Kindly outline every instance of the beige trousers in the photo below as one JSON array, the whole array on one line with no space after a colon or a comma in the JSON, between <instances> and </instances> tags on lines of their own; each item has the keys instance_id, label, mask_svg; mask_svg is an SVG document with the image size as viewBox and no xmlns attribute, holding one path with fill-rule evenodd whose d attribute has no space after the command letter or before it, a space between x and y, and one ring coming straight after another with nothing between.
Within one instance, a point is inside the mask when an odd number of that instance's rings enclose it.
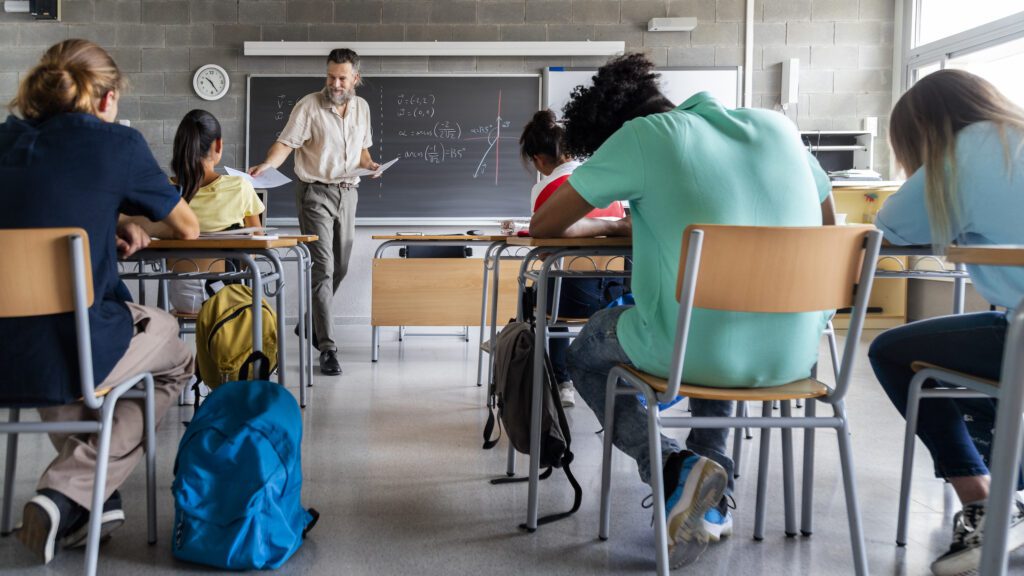
<instances>
[{"instance_id":1,"label":"beige trousers","mask_svg":"<svg viewBox=\"0 0 1024 576\"><path fill-rule=\"evenodd\" d=\"M338 350L334 335L332 307L334 296L347 272L355 234L355 218L358 200L357 188L344 187L337 184L308 183L298 188L297 195L298 213L301 233L318 235L318 240L307 245L311 253L312 263L312 305L314 334L320 351Z\"/></svg>"},{"instance_id":2,"label":"beige trousers","mask_svg":"<svg viewBox=\"0 0 1024 576\"><path fill-rule=\"evenodd\" d=\"M192 352L178 337L178 323L173 317L159 309L129 303L136 332L125 354L97 389L109 388L141 372L152 372L154 380L155 412L157 425L194 372ZM85 508L90 510L99 436L93 434L49 434L58 454L40 478L37 489L49 488L58 491ZM141 399L122 399L117 402L113 417L105 500L125 481L144 454L144 407ZM99 414L80 403L38 409L42 419L47 422L98 419Z\"/></svg>"}]
</instances>

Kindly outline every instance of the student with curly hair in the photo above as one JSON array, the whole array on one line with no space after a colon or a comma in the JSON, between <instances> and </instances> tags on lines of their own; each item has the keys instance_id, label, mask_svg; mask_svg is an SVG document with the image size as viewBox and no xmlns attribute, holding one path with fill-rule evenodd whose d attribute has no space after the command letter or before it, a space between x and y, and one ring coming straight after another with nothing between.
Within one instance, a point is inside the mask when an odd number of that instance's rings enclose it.
<instances>
[{"instance_id":1,"label":"student with curly hair","mask_svg":"<svg viewBox=\"0 0 1024 576\"><path fill-rule=\"evenodd\" d=\"M524 128L519 141L523 161L530 164L543 176L531 189L531 210L536 211L565 182L580 163L573 160L562 151L564 130L557 121L553 112L547 109L536 112ZM558 312L560 318L587 318L623 294L623 283L617 279L599 278L562 279L559 299ZM569 408L575 405L575 390L568 372L566 357L569 341L564 338L552 338L549 343L549 351L562 405ZM618 202L613 202L607 209L594 209L586 216L592 218L617 219L625 217L624 207ZM548 303L553 302L554 288L554 282L548 288ZM550 332L568 332L566 327L553 327Z\"/></svg>"},{"instance_id":2,"label":"student with curly hair","mask_svg":"<svg viewBox=\"0 0 1024 576\"><path fill-rule=\"evenodd\" d=\"M621 362L662 377L668 375L679 303L674 298L683 230L693 223L780 226L817 226L831 210L828 178L803 147L795 128L783 115L764 110L728 109L706 93L697 93L674 109L661 93L653 64L640 54L615 58L599 70L590 88L578 87L563 112L566 122L565 153L577 157L589 157L533 216L530 231L536 237L633 235L632 287L636 304L596 312L568 350L569 370L578 392L600 420L604 419L606 378L610 369ZM725 452L728 430L693 429L685 450L673 439L662 437L663 462L649 462L645 411L635 396L621 396L616 403L613 444L637 461L641 479L648 483L652 474L663 474L670 530L670 563L674 568L697 560L708 542L731 533L732 518L725 504L732 477L732 462ZM807 377L816 361L817 342L827 321L826 314L754 314L695 309L684 369L684 380L709 387L772 386ZM617 200L629 200L631 220L610 221L586 218L589 211ZM696 416L729 416L733 410L731 402L690 400L690 407Z\"/></svg>"}]
</instances>

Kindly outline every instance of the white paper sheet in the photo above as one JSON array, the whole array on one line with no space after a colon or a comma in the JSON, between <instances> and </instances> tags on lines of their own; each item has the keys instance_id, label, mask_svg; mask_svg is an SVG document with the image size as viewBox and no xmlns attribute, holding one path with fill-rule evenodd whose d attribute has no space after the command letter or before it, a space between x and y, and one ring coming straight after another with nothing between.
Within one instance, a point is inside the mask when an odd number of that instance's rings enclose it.
<instances>
[{"instance_id":1,"label":"white paper sheet","mask_svg":"<svg viewBox=\"0 0 1024 576\"><path fill-rule=\"evenodd\" d=\"M380 175L398 161L398 156L395 159L380 165L376 171L360 168L353 171L349 174L356 176L367 176L371 177Z\"/></svg>"},{"instance_id":2,"label":"white paper sheet","mask_svg":"<svg viewBox=\"0 0 1024 576\"><path fill-rule=\"evenodd\" d=\"M236 176L240 176L248 180L256 189L269 189L279 187L292 181L289 178L279 171L273 168L269 168L262 173L257 177L251 177L248 173L225 166L228 175Z\"/></svg>"}]
</instances>

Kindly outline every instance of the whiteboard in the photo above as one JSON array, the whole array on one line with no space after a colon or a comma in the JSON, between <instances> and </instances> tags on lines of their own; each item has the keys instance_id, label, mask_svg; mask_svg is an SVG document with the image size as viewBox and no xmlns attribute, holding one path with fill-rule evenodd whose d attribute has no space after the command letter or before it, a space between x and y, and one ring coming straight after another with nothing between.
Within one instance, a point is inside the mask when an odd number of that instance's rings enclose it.
<instances>
[{"instance_id":1,"label":"whiteboard","mask_svg":"<svg viewBox=\"0 0 1024 576\"><path fill-rule=\"evenodd\" d=\"M661 86L661 92L677 106L694 94L703 91L708 92L726 107L733 108L738 106L741 94L742 67L683 67L678 68L656 68ZM556 67L546 67L543 72L544 84L544 104L560 118L564 106L568 101L574 88L579 85L590 86L598 68Z\"/></svg>"}]
</instances>

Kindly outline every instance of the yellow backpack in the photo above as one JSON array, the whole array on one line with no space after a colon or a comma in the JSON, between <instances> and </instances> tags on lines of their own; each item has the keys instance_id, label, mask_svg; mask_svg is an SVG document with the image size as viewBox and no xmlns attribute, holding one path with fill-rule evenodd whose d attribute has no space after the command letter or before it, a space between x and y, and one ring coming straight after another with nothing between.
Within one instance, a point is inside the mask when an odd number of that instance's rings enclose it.
<instances>
[{"instance_id":1,"label":"yellow backpack","mask_svg":"<svg viewBox=\"0 0 1024 576\"><path fill-rule=\"evenodd\" d=\"M252 335L252 310L253 296L250 288L240 284L231 284L224 287L203 304L196 323L197 364L202 379L211 389L230 380L264 379L275 370L278 356L277 323L276 315L266 301L262 299L262 353L267 360L261 363L269 369L263 374L253 374L248 365L253 356Z\"/></svg>"}]
</instances>

